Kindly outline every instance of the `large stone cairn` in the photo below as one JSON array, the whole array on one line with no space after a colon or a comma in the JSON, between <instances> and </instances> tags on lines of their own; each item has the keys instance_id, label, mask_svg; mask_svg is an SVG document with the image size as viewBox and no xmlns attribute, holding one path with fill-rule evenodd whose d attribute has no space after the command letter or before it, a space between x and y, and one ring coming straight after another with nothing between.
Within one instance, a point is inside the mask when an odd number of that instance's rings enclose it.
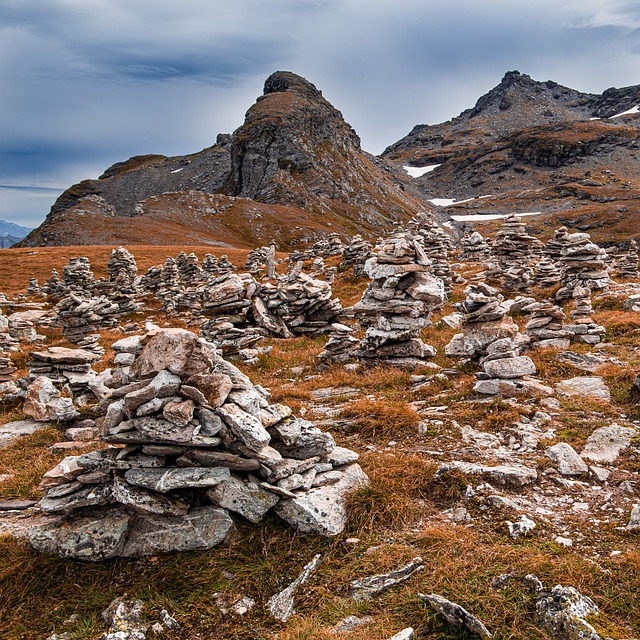
<instances>
[{"instance_id":1,"label":"large stone cairn","mask_svg":"<svg viewBox=\"0 0 640 640\"><path fill-rule=\"evenodd\" d=\"M345 270L352 268L355 277L359 277L364 276L364 268L365 262L373 255L373 245L367 240L363 239L361 235L354 235L349 244L344 247L342 254L342 259L338 269Z\"/></svg>"},{"instance_id":2,"label":"large stone cairn","mask_svg":"<svg viewBox=\"0 0 640 640\"><path fill-rule=\"evenodd\" d=\"M571 323L564 328L572 335L572 339L591 345L599 343L606 332L605 327L597 324L592 317L593 310L591 302L591 291L586 287L576 287L573 291L574 308L570 313Z\"/></svg>"},{"instance_id":3,"label":"large stone cairn","mask_svg":"<svg viewBox=\"0 0 640 640\"><path fill-rule=\"evenodd\" d=\"M223 274L228 273L235 270L235 266L231 262L226 254L220 256L218 263L218 273Z\"/></svg>"},{"instance_id":4,"label":"large stone cairn","mask_svg":"<svg viewBox=\"0 0 640 640\"><path fill-rule=\"evenodd\" d=\"M113 373L118 383L105 403L102 438L109 448L66 458L43 477L41 487L46 491L39 508L49 517L29 532L29 540L35 549L60 556L95 561L116 557L137 557L172 551L209 549L225 541L233 528L232 515L259 523L270 510L301 532L332 536L341 533L346 523L346 495L368 482L353 451L335 446L333 438L306 421L296 418L288 407L269 403L267 392L218 355L210 345L185 329L154 330L128 346L135 360L129 367Z\"/></svg>"},{"instance_id":5,"label":"large stone cairn","mask_svg":"<svg viewBox=\"0 0 640 640\"><path fill-rule=\"evenodd\" d=\"M542 246L540 241L526 232L526 226L517 215L512 214L506 217L503 223L496 235L492 250L492 258L495 262L491 276L498 280L501 276L503 287L507 290L516 290L521 291L529 288L533 272L531 266L532 261L541 254Z\"/></svg>"},{"instance_id":6,"label":"large stone cairn","mask_svg":"<svg viewBox=\"0 0 640 640\"><path fill-rule=\"evenodd\" d=\"M87 257L82 256L71 258L63 268L63 275L61 280L57 269L52 269L52 273L51 278L42 286L42 293L46 294L58 299L70 292L80 295L86 296L91 294L95 285L94 275L91 269L90 262Z\"/></svg>"},{"instance_id":7,"label":"large stone cairn","mask_svg":"<svg viewBox=\"0 0 640 640\"><path fill-rule=\"evenodd\" d=\"M465 235L461 240L462 250L460 257L461 260L467 262L484 262L488 260L491 254L491 249L489 244L479 232L475 231L473 233Z\"/></svg>"},{"instance_id":8,"label":"large stone cairn","mask_svg":"<svg viewBox=\"0 0 640 640\"><path fill-rule=\"evenodd\" d=\"M362 298L349 312L356 315L362 325L368 328L356 354L358 358L369 365L384 364L411 369L423 366L436 354L432 346L424 344L418 337L421 330L430 324L429 317L432 311L442 306L446 299L443 281L433 275L430 261L417 237L400 232L377 244L374 256L365 263L365 272L372 280L365 291Z\"/></svg>"},{"instance_id":9,"label":"large stone cairn","mask_svg":"<svg viewBox=\"0 0 640 640\"><path fill-rule=\"evenodd\" d=\"M522 393L530 395L550 395L553 391L530 377L537 371L535 365L529 357L520 355L520 349L529 344L529 338L521 333L512 318L506 316L508 307L502 304L502 297L496 289L484 283L468 286L465 290L466 300L457 306L464 315L462 325L463 333L455 335L445 349L447 355L464 357L478 361L483 370L476 374L477 380L474 389L477 393L510 397Z\"/></svg>"},{"instance_id":10,"label":"large stone cairn","mask_svg":"<svg viewBox=\"0 0 640 640\"><path fill-rule=\"evenodd\" d=\"M628 248L619 257L617 261L617 267L620 274L624 279L638 280L639 276L638 271L638 248L635 240L631 238Z\"/></svg>"},{"instance_id":11,"label":"large stone cairn","mask_svg":"<svg viewBox=\"0 0 640 640\"><path fill-rule=\"evenodd\" d=\"M576 287L588 288L592 291L598 291L606 289L612 282L606 267L607 255L605 250L592 242L589 233L573 233L566 236L566 243L562 251L561 262L563 269L562 286L556 294L556 300L563 301L570 299Z\"/></svg>"}]
</instances>

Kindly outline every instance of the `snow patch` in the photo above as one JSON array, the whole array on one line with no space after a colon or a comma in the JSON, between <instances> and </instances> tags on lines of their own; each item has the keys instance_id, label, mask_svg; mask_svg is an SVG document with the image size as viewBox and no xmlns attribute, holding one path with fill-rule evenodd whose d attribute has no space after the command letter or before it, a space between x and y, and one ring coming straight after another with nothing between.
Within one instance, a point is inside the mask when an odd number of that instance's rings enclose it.
<instances>
[{"instance_id":1,"label":"snow patch","mask_svg":"<svg viewBox=\"0 0 640 640\"><path fill-rule=\"evenodd\" d=\"M469 215L451 215L452 219L459 222L476 221L487 221L500 219L508 217L509 214L471 214ZM538 211L534 212L514 213L519 217L539 215L543 212Z\"/></svg>"},{"instance_id":2,"label":"snow patch","mask_svg":"<svg viewBox=\"0 0 640 640\"><path fill-rule=\"evenodd\" d=\"M636 106L628 110L614 115L609 117L609 119L610 119L633 114L640 113L640 105L636 105Z\"/></svg>"},{"instance_id":3,"label":"snow patch","mask_svg":"<svg viewBox=\"0 0 640 640\"><path fill-rule=\"evenodd\" d=\"M439 207L443 207L455 205L473 201L477 199L481 199L493 197L490 193L490 195L486 195L475 198L474 197L458 201L452 199L444 198L440 198L430 199L429 202Z\"/></svg>"},{"instance_id":4,"label":"snow patch","mask_svg":"<svg viewBox=\"0 0 640 640\"><path fill-rule=\"evenodd\" d=\"M181 168L179 168L170 172L170 173L174 174L180 172L185 168L183 167Z\"/></svg>"},{"instance_id":5,"label":"snow patch","mask_svg":"<svg viewBox=\"0 0 640 640\"><path fill-rule=\"evenodd\" d=\"M403 169L411 176L415 178L421 177L421 176L434 170L442 164L437 164L421 167L403 166Z\"/></svg>"}]
</instances>

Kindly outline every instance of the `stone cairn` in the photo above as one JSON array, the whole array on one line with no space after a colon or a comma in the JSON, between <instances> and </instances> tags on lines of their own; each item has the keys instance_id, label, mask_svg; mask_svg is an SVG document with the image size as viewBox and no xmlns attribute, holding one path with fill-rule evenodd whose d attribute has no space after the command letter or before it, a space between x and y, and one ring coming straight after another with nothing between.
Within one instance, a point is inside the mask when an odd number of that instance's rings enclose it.
<instances>
[{"instance_id":1,"label":"stone cairn","mask_svg":"<svg viewBox=\"0 0 640 640\"><path fill-rule=\"evenodd\" d=\"M337 364L343 364L354 358L354 351L358 348L359 342L353 335L354 329L342 323L332 323L328 341L324 346L323 350L318 356L319 360L326 363Z\"/></svg>"},{"instance_id":2,"label":"stone cairn","mask_svg":"<svg viewBox=\"0 0 640 640\"><path fill-rule=\"evenodd\" d=\"M365 262L373 255L373 246L368 240L364 240L361 235L355 235L349 244L344 247L342 254L342 259L338 269L345 270L352 268L355 277L360 277L364 276L364 268Z\"/></svg>"},{"instance_id":3,"label":"stone cairn","mask_svg":"<svg viewBox=\"0 0 640 640\"><path fill-rule=\"evenodd\" d=\"M201 268L205 275L209 278L213 276L218 274L218 261L217 257L211 254L207 253L204 258L202 262Z\"/></svg>"},{"instance_id":4,"label":"stone cairn","mask_svg":"<svg viewBox=\"0 0 640 640\"><path fill-rule=\"evenodd\" d=\"M492 258L494 262L490 272L486 275L496 280L502 278L503 287L507 290L515 290L522 291L528 289L533 274L530 264L541 252L542 244L538 239L527 234L525 225L517 215L511 214L505 218L500 230L497 232L492 250Z\"/></svg>"},{"instance_id":5,"label":"stone cairn","mask_svg":"<svg viewBox=\"0 0 640 640\"><path fill-rule=\"evenodd\" d=\"M0 350L0 397L15 394L18 390L13 378L18 369L13 365L9 352L7 352Z\"/></svg>"},{"instance_id":6,"label":"stone cairn","mask_svg":"<svg viewBox=\"0 0 640 640\"><path fill-rule=\"evenodd\" d=\"M467 262L486 262L489 258L491 254L491 250L490 246L483 236L479 232L475 231L472 233L464 236L461 241L462 249L460 260Z\"/></svg>"},{"instance_id":7,"label":"stone cairn","mask_svg":"<svg viewBox=\"0 0 640 640\"><path fill-rule=\"evenodd\" d=\"M464 357L478 361L483 370L476 374L477 380L473 390L481 394L512 397L520 393L528 395L551 395L554 391L530 377L536 372L535 363L527 356L519 355L520 349L529 343L529 338L521 333L512 318L506 316L508 307L502 304L502 297L496 289L484 283L468 286L465 290L466 300L457 306L463 314L462 329L463 333L455 335L445 349L447 355Z\"/></svg>"},{"instance_id":8,"label":"stone cairn","mask_svg":"<svg viewBox=\"0 0 640 640\"><path fill-rule=\"evenodd\" d=\"M605 327L599 325L593 320L592 316L593 310L591 302L591 291L586 287L575 287L572 295L574 302L574 308L570 313L571 323L565 327L575 341L593 345L599 343L606 332Z\"/></svg>"},{"instance_id":9,"label":"stone cairn","mask_svg":"<svg viewBox=\"0 0 640 640\"><path fill-rule=\"evenodd\" d=\"M44 476L40 487L46 491L39 506L47 517L28 533L33 548L65 557L95 561L118 557L139 557L163 552L210 549L226 540L234 526L231 514L258 523L271 510L301 532L332 536L341 533L346 523L346 496L368 482L353 451L336 446L332 437L306 421L296 418L287 406L268 403L268 393L217 354L210 345L185 329L154 330L128 346L135 359L128 369L118 370L111 396L104 401L103 437L109 448L66 458Z\"/></svg>"},{"instance_id":10,"label":"stone cairn","mask_svg":"<svg viewBox=\"0 0 640 640\"><path fill-rule=\"evenodd\" d=\"M547 255L543 255L534 267L534 273L532 281L533 285L540 288L545 289L553 287L559 284L562 280L562 272L558 267L557 263Z\"/></svg>"},{"instance_id":11,"label":"stone cairn","mask_svg":"<svg viewBox=\"0 0 640 640\"><path fill-rule=\"evenodd\" d=\"M453 276L450 264L448 259L449 253L453 251L453 243L449 235L436 223L426 214L421 213L416 215L416 221L410 224L411 232L420 237L422 245L432 264L433 274L442 280L445 286L445 291L448 297L452 292L452 282Z\"/></svg>"},{"instance_id":12,"label":"stone cairn","mask_svg":"<svg viewBox=\"0 0 640 640\"><path fill-rule=\"evenodd\" d=\"M554 237L547 241L543 248L543 253L554 262L560 262L563 250L566 245L569 234L567 227L563 226L554 231Z\"/></svg>"},{"instance_id":13,"label":"stone cairn","mask_svg":"<svg viewBox=\"0 0 640 640\"><path fill-rule=\"evenodd\" d=\"M638 250L636 241L631 239L627 250L620 255L617 261L617 268L621 276L626 279L638 280L639 276L638 269Z\"/></svg>"},{"instance_id":14,"label":"stone cairn","mask_svg":"<svg viewBox=\"0 0 640 640\"><path fill-rule=\"evenodd\" d=\"M259 274L260 268L266 266L269 247L264 246L253 249L248 253L244 268L250 273L254 275Z\"/></svg>"},{"instance_id":15,"label":"stone cairn","mask_svg":"<svg viewBox=\"0 0 640 640\"><path fill-rule=\"evenodd\" d=\"M218 273L223 274L228 273L235 270L235 266L232 264L227 255L224 254L220 256L218 263Z\"/></svg>"},{"instance_id":16,"label":"stone cairn","mask_svg":"<svg viewBox=\"0 0 640 640\"><path fill-rule=\"evenodd\" d=\"M528 321L525 327L525 334L530 338L530 342L533 347L541 349L546 348L558 348L567 349L570 345L570 333L564 326L565 313L560 307L550 302L540 302L534 301L521 308L522 313L527 316Z\"/></svg>"},{"instance_id":17,"label":"stone cairn","mask_svg":"<svg viewBox=\"0 0 640 640\"><path fill-rule=\"evenodd\" d=\"M93 370L92 365L99 360L100 356L93 352L85 349L74 349L62 347L49 347L47 350L29 352L28 374L19 380L19 385L26 390L38 377L45 376L58 388L66 388L78 405L94 404L103 397L100 391L99 375Z\"/></svg>"},{"instance_id":18,"label":"stone cairn","mask_svg":"<svg viewBox=\"0 0 640 640\"><path fill-rule=\"evenodd\" d=\"M42 293L53 297L59 299L72 292L78 295L90 295L95 285L94 275L91 269L89 258L81 256L72 258L69 261L63 268L63 275L61 280L56 269L52 269L52 273L51 278L42 286Z\"/></svg>"},{"instance_id":19,"label":"stone cairn","mask_svg":"<svg viewBox=\"0 0 640 640\"><path fill-rule=\"evenodd\" d=\"M118 317L129 310L124 309L104 295L94 298L83 298L70 291L66 296L61 299L54 308L64 334L70 342L77 344L82 342L85 347L93 345L95 350L104 352L101 347L96 346L99 339L99 331L105 329L112 329L118 325Z\"/></svg>"},{"instance_id":20,"label":"stone cairn","mask_svg":"<svg viewBox=\"0 0 640 640\"><path fill-rule=\"evenodd\" d=\"M606 251L591 241L590 235L586 233L567 234L565 245L562 251L561 262L563 269L563 275L562 286L556 294L556 300L561 301L569 300L572 296L575 287L587 288L591 291L598 291L606 289L612 282L606 267L607 256Z\"/></svg>"},{"instance_id":21,"label":"stone cairn","mask_svg":"<svg viewBox=\"0 0 640 640\"><path fill-rule=\"evenodd\" d=\"M444 304L446 297L442 281L433 275L430 261L417 237L407 233L397 233L377 245L374 256L365 263L365 272L372 280L365 291L361 300L349 310L349 314L355 315L362 325L368 328L356 354L359 360L371 365L384 364L411 369L426 365L435 354L435 350L432 346L424 344L418 337L421 330L428 325L431 312Z\"/></svg>"},{"instance_id":22,"label":"stone cairn","mask_svg":"<svg viewBox=\"0 0 640 640\"><path fill-rule=\"evenodd\" d=\"M138 268L134 256L123 246L113 250L113 252L108 261L106 270L110 281L114 288L114 293L118 293L122 295L132 295L136 293L135 288Z\"/></svg>"}]
</instances>

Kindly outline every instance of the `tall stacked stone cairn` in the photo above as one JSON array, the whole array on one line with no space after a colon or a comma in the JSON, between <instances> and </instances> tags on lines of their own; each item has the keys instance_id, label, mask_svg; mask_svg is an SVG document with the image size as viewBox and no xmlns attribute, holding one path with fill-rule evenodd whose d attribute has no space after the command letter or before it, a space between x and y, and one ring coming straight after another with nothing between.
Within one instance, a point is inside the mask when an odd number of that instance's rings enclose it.
<instances>
[{"instance_id":1,"label":"tall stacked stone cairn","mask_svg":"<svg viewBox=\"0 0 640 640\"><path fill-rule=\"evenodd\" d=\"M462 323L462 333L455 335L445 349L447 355L468 358L479 362L483 372L476 373L477 381L473 390L481 394L511 397L518 394L533 395L551 395L554 391L531 377L536 371L535 363L527 356L519 355L520 349L529 344L529 338L519 332L518 327L512 319L506 315L508 307L502 304L502 297L496 289L484 283L468 286L465 290L466 300L457 306L464 315Z\"/></svg>"},{"instance_id":2,"label":"tall stacked stone cairn","mask_svg":"<svg viewBox=\"0 0 640 640\"><path fill-rule=\"evenodd\" d=\"M591 291L586 287L576 287L573 291L574 308L570 313L571 323L564 328L570 333L573 340L593 345L599 343L606 332L605 327L597 324L592 317L593 310L591 302Z\"/></svg>"},{"instance_id":3,"label":"tall stacked stone cairn","mask_svg":"<svg viewBox=\"0 0 640 640\"><path fill-rule=\"evenodd\" d=\"M365 262L373 255L373 245L367 240L363 239L361 235L354 235L349 244L344 247L342 254L342 259L338 269L345 270L352 268L355 277L359 277L364 276L364 268Z\"/></svg>"},{"instance_id":4,"label":"tall stacked stone cairn","mask_svg":"<svg viewBox=\"0 0 640 640\"><path fill-rule=\"evenodd\" d=\"M14 375L18 369L13 366L10 355L10 351L16 351L20 348L18 341L11 337L7 331L9 324L8 318L0 311L0 396L10 395L16 392L17 388L14 382Z\"/></svg>"},{"instance_id":5,"label":"tall stacked stone cairn","mask_svg":"<svg viewBox=\"0 0 640 640\"><path fill-rule=\"evenodd\" d=\"M185 329L151 331L129 347L135 357L132 365L113 376L119 381L104 404L106 413L102 422L103 440L109 448L66 458L44 476L40 487L46 491L39 505L47 518L28 533L33 548L65 557L96 561L117 557L139 557L165 552L209 549L225 541L233 528L232 516L259 523L270 509L300 532L332 536L341 533L346 523L346 496L368 482L357 462L358 454L335 445L333 438L306 421L296 418L287 406L268 403L268 393L219 356L212 346Z\"/></svg>"},{"instance_id":6,"label":"tall stacked stone cairn","mask_svg":"<svg viewBox=\"0 0 640 640\"><path fill-rule=\"evenodd\" d=\"M526 232L526 226L516 214L511 214L505 218L500 230L496 234L495 240L492 249L492 256L493 264L490 272L486 276L497 280L502 279L502 284L505 289L511 291L523 291L529 288L533 274L531 263L541 254L542 246L540 241Z\"/></svg>"},{"instance_id":7,"label":"tall stacked stone cairn","mask_svg":"<svg viewBox=\"0 0 640 640\"><path fill-rule=\"evenodd\" d=\"M607 255L605 250L592 242L589 233L574 233L567 235L565 245L562 251L561 262L563 270L562 286L556 294L556 300L561 301L569 300L572 296L575 287L589 288L591 292L605 290L612 282L606 268Z\"/></svg>"},{"instance_id":8,"label":"tall stacked stone cairn","mask_svg":"<svg viewBox=\"0 0 640 640\"><path fill-rule=\"evenodd\" d=\"M56 305L54 309L64 334L70 342L78 344L83 341L90 335L98 337L89 339L91 344L96 344L99 338L98 331L105 329L110 329L118 326L118 317L129 310L128 308L122 309L119 304L110 300L107 296L102 295L96 298L82 297L70 291Z\"/></svg>"},{"instance_id":9,"label":"tall stacked stone cairn","mask_svg":"<svg viewBox=\"0 0 640 640\"><path fill-rule=\"evenodd\" d=\"M435 349L418 338L420 331L430 324L429 317L432 311L442 306L446 299L443 281L433 275L430 261L417 237L401 231L377 245L373 256L365 263L365 272L372 280L365 291L361 300L349 310L349 314L355 314L362 325L368 327L356 353L357 358L370 365L384 364L403 368L412 369L427 365L430 358L435 355Z\"/></svg>"},{"instance_id":10,"label":"tall stacked stone cairn","mask_svg":"<svg viewBox=\"0 0 640 640\"><path fill-rule=\"evenodd\" d=\"M138 269L134 256L123 246L113 250L107 264L107 272L110 282L114 288L114 293L119 293L122 295L133 295L137 292L135 289Z\"/></svg>"},{"instance_id":11,"label":"tall stacked stone cairn","mask_svg":"<svg viewBox=\"0 0 640 640\"><path fill-rule=\"evenodd\" d=\"M448 257L449 253L453 251L453 243L449 235L434 221L427 214L422 213L417 214L415 222L410 223L411 232L421 238L421 243L425 250L431 261L434 275L442 280L445 286L445 291L448 297L452 292L452 272Z\"/></svg>"},{"instance_id":12,"label":"tall stacked stone cairn","mask_svg":"<svg viewBox=\"0 0 640 640\"><path fill-rule=\"evenodd\" d=\"M489 258L491 254L491 249L489 244L483 236L479 232L475 231L473 233L465 235L461 240L462 250L460 257L461 260L467 262L486 262Z\"/></svg>"},{"instance_id":13,"label":"tall stacked stone cairn","mask_svg":"<svg viewBox=\"0 0 640 640\"><path fill-rule=\"evenodd\" d=\"M28 296L39 296L42 292L42 288L40 287L36 278L30 278L26 291Z\"/></svg>"},{"instance_id":14,"label":"tall stacked stone cairn","mask_svg":"<svg viewBox=\"0 0 640 640\"><path fill-rule=\"evenodd\" d=\"M94 275L91 269L89 258L81 256L72 258L69 261L63 268L63 275L61 279L56 269L52 269L52 273L51 278L42 286L42 293L60 299L68 293L72 292L78 295L90 295L95 285Z\"/></svg>"},{"instance_id":15,"label":"tall stacked stone cairn","mask_svg":"<svg viewBox=\"0 0 640 640\"><path fill-rule=\"evenodd\" d=\"M562 272L557 263L547 255L543 255L535 265L534 269L534 273L532 281L532 285L539 288L545 289L553 287L559 284L562 280Z\"/></svg>"},{"instance_id":16,"label":"tall stacked stone cairn","mask_svg":"<svg viewBox=\"0 0 640 640\"><path fill-rule=\"evenodd\" d=\"M638 269L638 248L635 240L631 239L628 247L626 251L622 252L617 261L617 268L621 276L626 279L638 280L639 276Z\"/></svg>"},{"instance_id":17,"label":"tall stacked stone cairn","mask_svg":"<svg viewBox=\"0 0 640 640\"><path fill-rule=\"evenodd\" d=\"M260 268L266 266L269 247L264 246L253 249L248 253L244 268L250 273L254 275L259 274Z\"/></svg>"},{"instance_id":18,"label":"tall stacked stone cairn","mask_svg":"<svg viewBox=\"0 0 640 640\"><path fill-rule=\"evenodd\" d=\"M534 301L522 307L521 311L528 319L525 329L525 334L530 338L531 346L539 349L548 348L560 348L565 349L570 346L570 333L564 326L565 313L560 307L548 301L542 302Z\"/></svg>"},{"instance_id":19,"label":"tall stacked stone cairn","mask_svg":"<svg viewBox=\"0 0 640 640\"><path fill-rule=\"evenodd\" d=\"M208 278L218 273L218 261L217 257L211 254L207 253L203 259L201 267L204 273Z\"/></svg>"}]
</instances>

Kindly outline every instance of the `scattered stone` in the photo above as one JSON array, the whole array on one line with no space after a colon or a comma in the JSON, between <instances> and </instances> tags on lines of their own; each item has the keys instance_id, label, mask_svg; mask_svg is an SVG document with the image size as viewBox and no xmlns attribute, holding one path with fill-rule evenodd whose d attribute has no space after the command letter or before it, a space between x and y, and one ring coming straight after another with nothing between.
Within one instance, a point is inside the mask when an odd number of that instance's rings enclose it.
<instances>
[{"instance_id":1,"label":"scattered stone","mask_svg":"<svg viewBox=\"0 0 640 640\"><path fill-rule=\"evenodd\" d=\"M610 390L605 383L602 377L596 376L578 377L562 381L555 385L556 390L560 396L575 396L592 398L609 402L611 398Z\"/></svg>"},{"instance_id":2,"label":"scattered stone","mask_svg":"<svg viewBox=\"0 0 640 640\"><path fill-rule=\"evenodd\" d=\"M615 462L623 451L629 447L633 438L639 434L638 430L630 427L624 427L613 423L612 425L595 429L587 439L585 446L580 456L598 464L609 464Z\"/></svg>"},{"instance_id":3,"label":"scattered stone","mask_svg":"<svg viewBox=\"0 0 640 640\"><path fill-rule=\"evenodd\" d=\"M306 582L313 571L317 568L321 561L321 554L317 554L303 569L301 573L287 588L270 598L267 605L272 616L282 622L286 622L294 613L294 599L296 592L300 586Z\"/></svg>"},{"instance_id":4,"label":"scattered stone","mask_svg":"<svg viewBox=\"0 0 640 640\"><path fill-rule=\"evenodd\" d=\"M629 531L633 531L640 530L640 505L636 504L633 508L631 512L630 517L625 529Z\"/></svg>"},{"instance_id":5,"label":"scattered stone","mask_svg":"<svg viewBox=\"0 0 640 640\"><path fill-rule=\"evenodd\" d=\"M64 421L73 419L79 415L73 404L72 398L63 397L50 379L45 376L38 376L30 385L25 395L25 400L23 412L37 421Z\"/></svg>"},{"instance_id":6,"label":"scattered stone","mask_svg":"<svg viewBox=\"0 0 640 640\"><path fill-rule=\"evenodd\" d=\"M444 616L448 622L457 627L464 627L469 631L486 640L491 640L492 636L483 623L461 606L448 600L441 596L434 594L427 595L418 593L418 598L430 605L436 612Z\"/></svg>"},{"instance_id":7,"label":"scattered stone","mask_svg":"<svg viewBox=\"0 0 640 640\"><path fill-rule=\"evenodd\" d=\"M536 527L536 523L525 515L521 515L520 519L517 522L505 521L508 528L510 537L516 539L529 536Z\"/></svg>"},{"instance_id":8,"label":"scattered stone","mask_svg":"<svg viewBox=\"0 0 640 640\"><path fill-rule=\"evenodd\" d=\"M557 465L558 471L561 475L568 476L579 476L588 473L589 469L587 465L571 446L566 443L559 443L547 449L545 453L552 462Z\"/></svg>"},{"instance_id":9,"label":"scattered stone","mask_svg":"<svg viewBox=\"0 0 640 640\"><path fill-rule=\"evenodd\" d=\"M357 601L369 600L374 596L381 594L389 589L402 583L411 578L413 574L424 569L422 558L416 557L407 565L397 570L384 574L373 575L359 580L355 580L350 583L349 592L349 596Z\"/></svg>"},{"instance_id":10,"label":"scattered stone","mask_svg":"<svg viewBox=\"0 0 640 640\"><path fill-rule=\"evenodd\" d=\"M338 622L331 630L334 634L347 634L352 632L358 628L365 625L370 624L374 619L370 616L359 617L354 615L351 615Z\"/></svg>"},{"instance_id":11,"label":"scattered stone","mask_svg":"<svg viewBox=\"0 0 640 640\"><path fill-rule=\"evenodd\" d=\"M10 445L18 438L30 435L47 426L45 423L32 420L23 420L6 423L0 426L0 449Z\"/></svg>"}]
</instances>

